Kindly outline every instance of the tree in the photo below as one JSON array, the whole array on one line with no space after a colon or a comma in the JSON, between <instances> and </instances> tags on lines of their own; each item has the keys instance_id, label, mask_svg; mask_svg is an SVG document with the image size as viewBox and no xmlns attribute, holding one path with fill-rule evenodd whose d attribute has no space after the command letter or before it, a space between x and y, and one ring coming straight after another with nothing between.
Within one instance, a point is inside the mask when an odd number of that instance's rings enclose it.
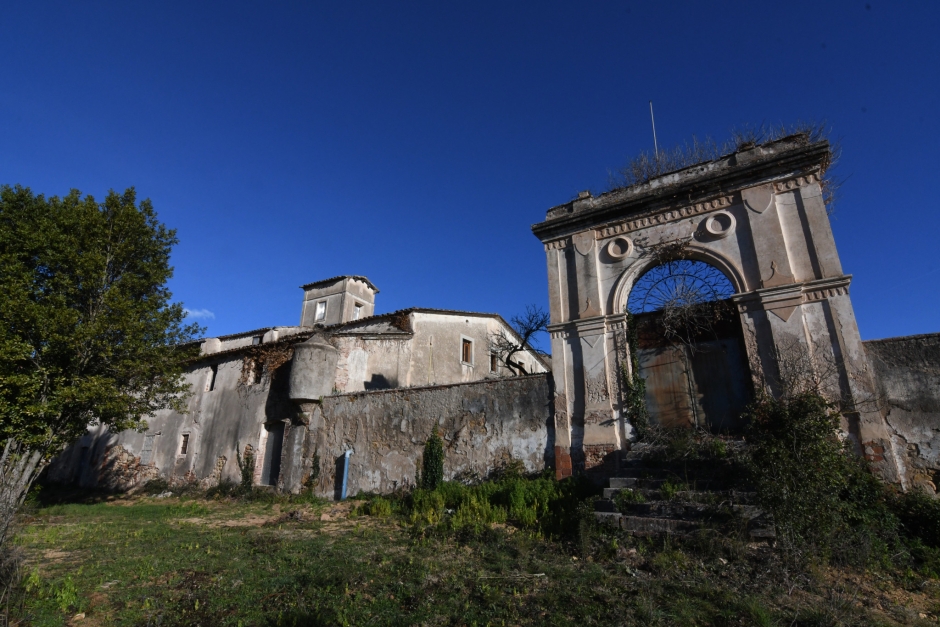
<instances>
[{"instance_id":1,"label":"tree","mask_svg":"<svg viewBox=\"0 0 940 627\"><path fill-rule=\"evenodd\" d=\"M182 410L188 388L182 380L183 362L199 350L191 341L202 331L196 324L185 325L182 305L173 302L166 284L174 272L169 263L170 250L177 242L176 233L160 223L148 199L137 204L133 187L120 195L111 190L102 204L74 190L64 198L36 196L28 188L1 186L0 191L0 437L0 441L14 439L27 450L41 453L44 461L84 434L89 425L102 424L114 431L144 427L146 417L163 408Z\"/></svg>"},{"instance_id":2,"label":"tree","mask_svg":"<svg viewBox=\"0 0 940 627\"><path fill-rule=\"evenodd\" d=\"M503 331L489 335L489 352L494 355L515 375L526 374L525 367L521 362L512 359L518 353L530 350L544 354L530 345L533 340L539 333L546 331L550 320L549 314L536 305L528 305L524 314L515 316L511 319L510 324L517 336L512 338Z\"/></svg>"}]
</instances>

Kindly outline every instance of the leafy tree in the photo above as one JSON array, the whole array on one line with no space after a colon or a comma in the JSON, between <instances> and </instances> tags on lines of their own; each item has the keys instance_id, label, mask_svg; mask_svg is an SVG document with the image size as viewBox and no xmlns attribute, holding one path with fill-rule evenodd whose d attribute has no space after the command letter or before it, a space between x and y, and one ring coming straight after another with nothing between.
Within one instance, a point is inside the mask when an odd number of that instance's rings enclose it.
<instances>
[{"instance_id":1,"label":"leafy tree","mask_svg":"<svg viewBox=\"0 0 940 627\"><path fill-rule=\"evenodd\" d=\"M47 458L85 433L87 426L100 423L115 431L142 427L146 417L163 408L183 409L187 388L182 379L183 362L199 349L188 343L202 331L196 324L185 325L182 305L173 302L166 284L173 274L168 259L177 234L160 223L148 199L137 204L133 187L121 194L110 191L102 204L74 190L64 198L36 196L28 188L1 186L0 197L0 441L13 438L28 450L39 451Z\"/></svg>"}]
</instances>

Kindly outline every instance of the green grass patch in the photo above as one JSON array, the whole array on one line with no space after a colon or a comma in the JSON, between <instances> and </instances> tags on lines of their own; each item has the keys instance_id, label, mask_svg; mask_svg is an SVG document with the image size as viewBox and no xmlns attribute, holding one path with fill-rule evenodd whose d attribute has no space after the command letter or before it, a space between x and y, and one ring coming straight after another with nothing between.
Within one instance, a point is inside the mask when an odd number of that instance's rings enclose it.
<instances>
[{"instance_id":1,"label":"green grass patch","mask_svg":"<svg viewBox=\"0 0 940 627\"><path fill-rule=\"evenodd\" d=\"M863 604L834 601L828 591L834 586L824 577L796 577L766 548L750 548L735 539L714 535L687 539L630 537L593 521L590 504L595 488L578 481L508 476L470 486L444 482L434 490L362 498L356 503L298 503L284 497L278 502L235 499L138 498L33 506L19 526L16 542L30 556L10 610L20 625L62 625L80 611L91 625L237 626L366 625L662 625L918 624L903 618L911 607L927 613L940 606L938 588L930 578L871 579Z\"/></svg>"}]
</instances>

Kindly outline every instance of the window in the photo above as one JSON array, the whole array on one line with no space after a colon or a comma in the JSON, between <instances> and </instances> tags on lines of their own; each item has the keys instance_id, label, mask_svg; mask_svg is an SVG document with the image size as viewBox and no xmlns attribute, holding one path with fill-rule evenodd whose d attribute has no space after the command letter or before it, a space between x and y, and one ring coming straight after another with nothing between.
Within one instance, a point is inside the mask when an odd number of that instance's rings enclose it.
<instances>
[{"instance_id":1,"label":"window","mask_svg":"<svg viewBox=\"0 0 940 627\"><path fill-rule=\"evenodd\" d=\"M357 320L361 317L361 313L363 308L362 304L357 303L354 305L353 316L353 320Z\"/></svg>"},{"instance_id":2,"label":"window","mask_svg":"<svg viewBox=\"0 0 940 627\"><path fill-rule=\"evenodd\" d=\"M326 316L326 301L321 301L316 304L315 321L321 321L325 320Z\"/></svg>"},{"instance_id":3,"label":"window","mask_svg":"<svg viewBox=\"0 0 940 627\"><path fill-rule=\"evenodd\" d=\"M253 336L252 341L252 345L260 345L262 342L263 336Z\"/></svg>"},{"instance_id":4,"label":"window","mask_svg":"<svg viewBox=\"0 0 940 627\"><path fill-rule=\"evenodd\" d=\"M248 384L253 385L261 382L264 372L264 363L260 359L256 359L250 362L249 368Z\"/></svg>"},{"instance_id":5,"label":"window","mask_svg":"<svg viewBox=\"0 0 940 627\"><path fill-rule=\"evenodd\" d=\"M207 379L205 390L208 391L213 391L215 385L218 369L218 365L212 365L208 374Z\"/></svg>"},{"instance_id":6,"label":"window","mask_svg":"<svg viewBox=\"0 0 940 627\"><path fill-rule=\"evenodd\" d=\"M473 350L473 344L472 340L466 339L462 339L461 350L461 361L468 364L472 364Z\"/></svg>"},{"instance_id":7,"label":"window","mask_svg":"<svg viewBox=\"0 0 940 627\"><path fill-rule=\"evenodd\" d=\"M494 373L498 371L499 363L498 356L494 353L490 353L490 372Z\"/></svg>"},{"instance_id":8,"label":"window","mask_svg":"<svg viewBox=\"0 0 940 627\"><path fill-rule=\"evenodd\" d=\"M188 446L189 442L190 434L182 434L180 453L180 455L186 455L188 451Z\"/></svg>"}]
</instances>

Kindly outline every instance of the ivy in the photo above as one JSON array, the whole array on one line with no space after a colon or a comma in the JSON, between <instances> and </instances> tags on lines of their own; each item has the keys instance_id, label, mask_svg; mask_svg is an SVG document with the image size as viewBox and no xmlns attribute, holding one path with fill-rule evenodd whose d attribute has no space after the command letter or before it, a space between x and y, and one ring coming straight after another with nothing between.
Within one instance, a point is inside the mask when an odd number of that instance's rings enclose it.
<instances>
[{"instance_id":1,"label":"ivy","mask_svg":"<svg viewBox=\"0 0 940 627\"><path fill-rule=\"evenodd\" d=\"M622 364L622 378L626 392L625 397L625 404L626 414L637 435L637 440L643 440L648 434L650 430L650 421L645 399L646 387L645 379L640 374L640 368L638 352L638 338L637 323L635 318L628 310L626 314L627 330L627 337L630 366L629 372L625 364Z\"/></svg>"},{"instance_id":2,"label":"ivy","mask_svg":"<svg viewBox=\"0 0 940 627\"><path fill-rule=\"evenodd\" d=\"M425 445L423 459L423 471L421 477L421 483L424 488L430 490L434 490L443 480L443 473L444 455L443 442L438 433L436 424Z\"/></svg>"}]
</instances>

